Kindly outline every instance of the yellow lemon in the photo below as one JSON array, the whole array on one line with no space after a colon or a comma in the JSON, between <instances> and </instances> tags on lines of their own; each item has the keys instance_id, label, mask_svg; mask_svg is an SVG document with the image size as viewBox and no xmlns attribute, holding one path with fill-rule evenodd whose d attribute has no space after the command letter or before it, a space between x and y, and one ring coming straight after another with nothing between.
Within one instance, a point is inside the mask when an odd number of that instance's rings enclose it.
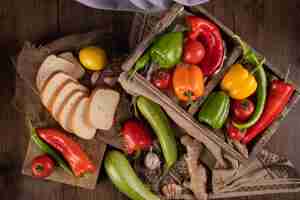
<instances>
[{"instance_id":1,"label":"yellow lemon","mask_svg":"<svg viewBox=\"0 0 300 200\"><path fill-rule=\"evenodd\" d=\"M105 51L101 48L93 46L88 46L90 47L86 47L80 50L79 55L79 59L81 63L86 69L95 71L103 69L107 64L107 56Z\"/></svg>"}]
</instances>

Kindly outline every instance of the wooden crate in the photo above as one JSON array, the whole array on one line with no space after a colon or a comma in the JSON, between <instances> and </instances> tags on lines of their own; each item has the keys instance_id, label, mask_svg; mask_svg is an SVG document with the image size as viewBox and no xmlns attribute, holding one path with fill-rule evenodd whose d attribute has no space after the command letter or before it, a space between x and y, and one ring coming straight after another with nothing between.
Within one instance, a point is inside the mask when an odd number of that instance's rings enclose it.
<instances>
[{"instance_id":1,"label":"wooden crate","mask_svg":"<svg viewBox=\"0 0 300 200\"><path fill-rule=\"evenodd\" d=\"M225 142L224 137L220 136L220 131L213 130L204 124L198 122L194 116L199 109L206 98L217 86L229 67L234 63L238 61L242 54L242 50L239 44L234 39L235 34L217 19L200 6L188 8L175 4L160 20L155 17L136 16L134 23L137 25L140 24L147 24L143 26L144 34L139 34L142 41L138 42L138 38L131 37L131 46L137 45L135 50L122 66L122 69L127 72L131 69L139 58L151 44L154 38L165 32L168 27L174 24L184 16L188 14L192 14L206 18L218 25L220 29L227 48L227 57L224 62L222 69L206 84L205 95L196 101L196 104L186 110L180 106L164 93L155 87L137 72L133 78L137 83L142 85L152 91L163 103L167 108L177 112L182 118L189 122L191 126L198 129L200 136L195 133L189 134L199 140L204 137L212 141L221 147L224 151L243 163L249 161L246 157L237 151L231 146ZM267 144L278 128L281 121L285 118L288 113L299 100L300 87L294 82L296 89L289 103L279 118L272 123L265 131L262 135L250 149L250 157L252 160L259 151ZM285 74L272 65L267 61L264 66L269 75L273 76L279 79L284 79ZM148 28L150 24L152 28ZM257 56L261 56L258 52ZM289 82L293 82L292 80L288 80ZM136 31L132 31L133 34Z\"/></svg>"}]
</instances>

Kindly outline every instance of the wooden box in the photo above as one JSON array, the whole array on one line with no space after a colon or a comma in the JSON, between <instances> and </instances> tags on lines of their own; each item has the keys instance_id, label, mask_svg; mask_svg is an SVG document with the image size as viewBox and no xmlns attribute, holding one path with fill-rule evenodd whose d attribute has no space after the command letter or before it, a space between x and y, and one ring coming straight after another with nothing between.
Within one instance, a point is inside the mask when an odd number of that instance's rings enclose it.
<instances>
[{"instance_id":1,"label":"wooden box","mask_svg":"<svg viewBox=\"0 0 300 200\"><path fill-rule=\"evenodd\" d=\"M141 85L156 96L156 98L160 99L160 103L165 109L171 112L167 112L175 122L184 129L192 136L202 142L207 139L218 145L227 153L243 163L248 162L248 157L240 153L226 142L224 136L224 131L210 129L207 125L198 122L194 117L197 112L208 95L215 89L226 72L231 65L238 61L242 54L242 50L238 42L234 40L235 33L228 28L213 16L206 11L203 7L199 6L188 8L175 4L168 12L164 14L162 18L137 15L134 22L133 27L144 24L142 33L137 34L136 29L132 28L132 33L136 36L130 38L131 44L133 46L137 44L135 50L127 60L123 63L122 68L127 74L138 59L151 44L155 37L156 37L163 33L171 26L182 20L184 16L190 14L206 18L218 25L220 29L227 48L226 58L225 58L222 69L210 79L206 85L204 96L197 100L196 104L186 109L182 107L167 95L155 87L144 77L137 72L132 79L132 80ZM254 159L256 154L268 143L278 128L281 121L286 117L288 113L299 100L300 87L292 80L287 80L295 85L296 89L288 104L285 109L281 114L264 132L258 139L256 139L254 144L248 146L250 154L250 158ZM272 65L267 61L264 66L264 68L268 75L274 78L281 79L285 79L285 73L281 72L277 67ZM177 120L172 115L172 111L178 113L176 114L180 116ZM199 131L188 131L187 127L192 127ZM189 126L182 122L182 119L190 123ZM256 54L261 57L259 53Z\"/></svg>"}]
</instances>

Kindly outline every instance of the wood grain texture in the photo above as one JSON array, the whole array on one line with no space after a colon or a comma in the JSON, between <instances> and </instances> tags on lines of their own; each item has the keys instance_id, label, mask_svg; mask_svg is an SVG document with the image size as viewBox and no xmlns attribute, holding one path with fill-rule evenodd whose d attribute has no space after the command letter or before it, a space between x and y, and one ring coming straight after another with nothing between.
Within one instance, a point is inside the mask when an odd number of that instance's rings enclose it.
<instances>
[{"instance_id":1,"label":"wood grain texture","mask_svg":"<svg viewBox=\"0 0 300 200\"><path fill-rule=\"evenodd\" d=\"M105 28L109 29L113 26L117 33L123 40L125 45L130 28L129 26L133 14L104 11L97 11L83 6L71 0L28 0L24 1L12 0L1 0L0 5L0 59L1 65L0 82L1 86L0 93L0 125L1 129L0 140L0 192L2 200L37 200L42 198L46 200L65 200L69 199L88 200L98 200L127 199L115 190L102 171L97 188L93 192L56 183L34 179L21 175L21 169L29 137L24 132L26 128L23 118L10 103L14 93L15 73L12 69L7 56L17 52L25 40L39 41L50 40L66 33L82 32L96 28L100 24L105 24ZM300 11L300 2L296 0L277 1L271 0L212 0L207 6L211 12L248 42L263 53L274 64L281 66L284 71L288 65L292 67L292 72L291 76L300 79ZM278 153L287 155L300 171L300 150L298 142L300 138L300 125L299 120L300 104L290 114L280 128L279 132L272 140L270 147ZM300 194L293 195L272 195L247 198L235 198L232 200L300 200ZM109 16L102 18L102 12ZM72 18L77 19L72 22Z\"/></svg>"}]
</instances>

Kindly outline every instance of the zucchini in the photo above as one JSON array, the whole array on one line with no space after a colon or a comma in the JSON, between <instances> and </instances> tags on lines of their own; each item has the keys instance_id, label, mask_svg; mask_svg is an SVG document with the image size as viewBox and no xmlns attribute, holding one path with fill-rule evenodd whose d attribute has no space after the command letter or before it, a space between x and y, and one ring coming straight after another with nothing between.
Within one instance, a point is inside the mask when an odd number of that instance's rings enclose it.
<instances>
[{"instance_id":1,"label":"zucchini","mask_svg":"<svg viewBox=\"0 0 300 200\"><path fill-rule=\"evenodd\" d=\"M158 138L164 157L165 158L167 170L168 169L176 162L178 156L177 147L174 131L171 128L169 120L159 105L150 100L145 97L141 96L139 96L137 100L137 106L139 110L141 113L151 126Z\"/></svg>"}]
</instances>

